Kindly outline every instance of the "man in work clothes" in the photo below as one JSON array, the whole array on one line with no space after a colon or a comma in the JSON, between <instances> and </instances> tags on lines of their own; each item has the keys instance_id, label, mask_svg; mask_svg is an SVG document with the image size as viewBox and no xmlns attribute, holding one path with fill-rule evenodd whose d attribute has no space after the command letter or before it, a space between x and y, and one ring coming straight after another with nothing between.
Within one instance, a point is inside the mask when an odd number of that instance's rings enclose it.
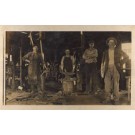
<instances>
[{"instance_id":1,"label":"man in work clothes","mask_svg":"<svg viewBox=\"0 0 135 135\"><path fill-rule=\"evenodd\" d=\"M61 62L61 70L64 72L74 72L75 66L75 61L74 57L70 55L70 51L71 50L67 49L65 51L65 56L62 57Z\"/></svg>"},{"instance_id":2,"label":"man in work clothes","mask_svg":"<svg viewBox=\"0 0 135 135\"><path fill-rule=\"evenodd\" d=\"M41 63L45 68L45 65L42 57L41 54L38 53L38 47L36 46L33 47L33 52L30 52L26 54L23 58L23 60L29 62L28 71L28 83L30 86L31 91L34 95L37 91L39 95L40 94L42 93L41 88L41 76L40 78L41 72Z\"/></svg>"},{"instance_id":3,"label":"man in work clothes","mask_svg":"<svg viewBox=\"0 0 135 135\"><path fill-rule=\"evenodd\" d=\"M108 51L107 49L103 54L101 65L101 77L104 78L105 88L105 100L102 102L105 104L111 103L111 96L113 93L114 104L119 104L119 84L121 68L120 65L126 61L127 61L128 57L124 52L118 49L117 50L116 44L117 46L117 40L113 37L111 37L107 39L107 43L109 48L108 47ZM120 58L124 57L123 58L123 59Z\"/></svg>"},{"instance_id":4,"label":"man in work clothes","mask_svg":"<svg viewBox=\"0 0 135 135\"><path fill-rule=\"evenodd\" d=\"M94 41L90 41L89 44L89 48L85 50L84 55L83 53L83 58L85 61L85 71L86 85L86 89L85 93L88 94L94 91L95 89L96 91L96 85L97 85L96 81L97 73L96 74L97 70L96 64L97 62L98 53L97 49L94 48Z\"/></svg>"}]
</instances>

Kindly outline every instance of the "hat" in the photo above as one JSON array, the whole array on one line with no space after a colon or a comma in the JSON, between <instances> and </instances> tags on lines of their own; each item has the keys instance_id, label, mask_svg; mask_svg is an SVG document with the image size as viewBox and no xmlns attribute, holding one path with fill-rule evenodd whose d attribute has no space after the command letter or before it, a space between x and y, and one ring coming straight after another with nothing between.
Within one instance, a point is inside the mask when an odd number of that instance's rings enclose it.
<instances>
[{"instance_id":1,"label":"hat","mask_svg":"<svg viewBox=\"0 0 135 135\"><path fill-rule=\"evenodd\" d=\"M106 41L106 43L107 45L109 41L112 40L116 43L114 44L117 45L117 39L113 37L109 37Z\"/></svg>"}]
</instances>

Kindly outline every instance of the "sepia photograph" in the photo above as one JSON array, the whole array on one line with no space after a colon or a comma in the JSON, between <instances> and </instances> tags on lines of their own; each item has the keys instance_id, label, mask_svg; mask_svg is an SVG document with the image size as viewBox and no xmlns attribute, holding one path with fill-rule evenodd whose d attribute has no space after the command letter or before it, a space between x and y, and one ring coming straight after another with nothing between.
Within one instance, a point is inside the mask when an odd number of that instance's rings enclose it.
<instances>
[{"instance_id":1,"label":"sepia photograph","mask_svg":"<svg viewBox=\"0 0 135 135\"><path fill-rule=\"evenodd\" d=\"M79 31L75 30L67 31L40 31L29 31L5 31L5 39L4 62L4 89L3 87L4 103L6 105L131 105L131 55L132 33L131 31L89 31Z\"/></svg>"},{"instance_id":2,"label":"sepia photograph","mask_svg":"<svg viewBox=\"0 0 135 135\"><path fill-rule=\"evenodd\" d=\"M13 0L14 1L1 0L0 17L0 119L1 135L29 135L45 134L54 135L68 135L73 134L82 135L87 135L91 134L98 135L109 135L120 134L125 135L134 133L135 109L135 30L134 3L131 1L117 1L81 0L77 1L69 0L45 0L31 1L25 0L21 1Z\"/></svg>"}]
</instances>

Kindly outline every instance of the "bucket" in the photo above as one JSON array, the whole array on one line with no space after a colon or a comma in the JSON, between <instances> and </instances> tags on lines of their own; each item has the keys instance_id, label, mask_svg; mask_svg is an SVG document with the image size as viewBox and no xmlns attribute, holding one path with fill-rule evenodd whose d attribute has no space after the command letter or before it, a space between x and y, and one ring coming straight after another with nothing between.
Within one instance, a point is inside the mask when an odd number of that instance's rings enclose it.
<instances>
[{"instance_id":1,"label":"bucket","mask_svg":"<svg viewBox=\"0 0 135 135\"><path fill-rule=\"evenodd\" d=\"M74 86L74 82L70 80L63 80L63 94L65 95L69 95L73 92Z\"/></svg>"}]
</instances>

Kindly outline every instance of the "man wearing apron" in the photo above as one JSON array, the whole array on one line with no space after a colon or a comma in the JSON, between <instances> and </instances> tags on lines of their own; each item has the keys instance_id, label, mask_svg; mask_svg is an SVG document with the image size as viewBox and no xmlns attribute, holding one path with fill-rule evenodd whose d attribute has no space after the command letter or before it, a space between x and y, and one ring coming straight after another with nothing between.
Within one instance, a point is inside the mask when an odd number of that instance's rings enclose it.
<instances>
[{"instance_id":1,"label":"man wearing apron","mask_svg":"<svg viewBox=\"0 0 135 135\"><path fill-rule=\"evenodd\" d=\"M41 76L40 78L41 72L41 66L40 66L41 64L45 66L43 59L41 55L41 54L38 53L38 47L36 46L33 47L33 52L30 52L26 54L23 58L23 60L27 61L28 63L29 61L28 72L28 84L30 85L30 89L33 95L34 94L37 93L35 92L41 93Z\"/></svg>"},{"instance_id":2,"label":"man wearing apron","mask_svg":"<svg viewBox=\"0 0 135 135\"><path fill-rule=\"evenodd\" d=\"M61 70L64 72L74 72L75 66L75 64L74 66L75 62L74 57L70 55L70 51L71 50L67 49L65 51L65 56L62 57L61 64Z\"/></svg>"},{"instance_id":3,"label":"man wearing apron","mask_svg":"<svg viewBox=\"0 0 135 135\"><path fill-rule=\"evenodd\" d=\"M70 55L70 51L71 50L67 49L65 51L65 56L62 57L61 64L61 69L64 75L63 81L62 82L63 90L63 94L65 95L69 95L73 92L74 88L74 81L72 79L74 78L72 78L74 74L75 64L74 66L75 60L74 62L74 57Z\"/></svg>"}]
</instances>

